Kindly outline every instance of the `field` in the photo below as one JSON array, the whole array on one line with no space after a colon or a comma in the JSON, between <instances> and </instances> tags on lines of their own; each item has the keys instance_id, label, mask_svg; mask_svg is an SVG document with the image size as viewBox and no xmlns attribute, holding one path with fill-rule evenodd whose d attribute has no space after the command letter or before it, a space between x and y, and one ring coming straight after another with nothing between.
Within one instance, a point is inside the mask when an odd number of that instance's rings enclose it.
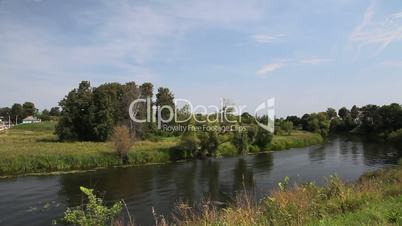
<instances>
[{"instance_id":1,"label":"field","mask_svg":"<svg viewBox=\"0 0 402 226\"><path fill-rule=\"evenodd\" d=\"M106 142L58 142L54 133L55 122L44 122L36 124L25 124L16 126L4 133L0 133L0 176L11 175L17 175L33 173L42 173L93 169L103 167L120 166L121 162L114 152L112 143ZM178 142L179 138L161 138L156 141L139 141L129 150L129 165L137 165L155 163L163 163L170 162L173 158L172 148L176 146ZM323 139L318 135L299 131L295 131L289 136L275 136L271 144L267 150L276 150L285 149L293 147L301 147L314 144L321 143Z\"/></svg>"},{"instance_id":2,"label":"field","mask_svg":"<svg viewBox=\"0 0 402 226\"><path fill-rule=\"evenodd\" d=\"M114 152L112 144L107 142L57 142L56 137L53 133L55 124L54 122L46 122L38 124L29 124L16 126L5 133L0 135L0 175L16 174L37 173L60 171L82 170L103 167L117 166L121 164L119 159ZM133 165L158 162L160 163L169 161L169 157L168 150L177 143L171 139L166 139L156 142L144 141L140 141L135 144L129 152L130 162Z\"/></svg>"}]
</instances>

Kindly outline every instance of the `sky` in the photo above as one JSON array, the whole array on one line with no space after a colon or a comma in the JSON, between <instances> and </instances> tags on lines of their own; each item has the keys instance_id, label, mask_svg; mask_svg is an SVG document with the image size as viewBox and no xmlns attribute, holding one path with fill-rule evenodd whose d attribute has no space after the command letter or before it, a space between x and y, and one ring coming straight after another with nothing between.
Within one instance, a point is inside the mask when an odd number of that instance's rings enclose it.
<instances>
[{"instance_id":1,"label":"sky","mask_svg":"<svg viewBox=\"0 0 402 226\"><path fill-rule=\"evenodd\" d=\"M196 104L208 105L219 104L221 98L227 98L239 105L246 105L249 112L267 99L275 98L275 111L278 116L299 115L308 112L322 111L329 107L337 108L354 105L402 103L402 0L285 0L281 1L269 0L135 0L0 0L0 106L9 106L16 102L32 101L41 109L56 106L61 99L82 80L89 80L93 86L108 82L152 82L157 87L169 87L174 93L176 98L185 98Z\"/></svg>"}]
</instances>

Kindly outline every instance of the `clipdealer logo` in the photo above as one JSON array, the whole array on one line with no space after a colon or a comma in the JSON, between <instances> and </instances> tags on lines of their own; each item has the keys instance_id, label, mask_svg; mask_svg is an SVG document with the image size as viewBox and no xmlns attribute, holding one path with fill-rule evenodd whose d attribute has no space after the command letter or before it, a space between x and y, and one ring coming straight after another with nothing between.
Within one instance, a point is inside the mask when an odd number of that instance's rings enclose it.
<instances>
[{"instance_id":1,"label":"clipdealer logo","mask_svg":"<svg viewBox=\"0 0 402 226\"><path fill-rule=\"evenodd\" d=\"M220 106L212 105L205 106L203 105L193 105L188 99L175 99L174 104L176 107L180 104L188 106L188 113L185 118L178 116L178 111L169 105L156 106L152 104L152 98L140 98L131 102L129 109L129 114L132 121L136 123L157 123L158 129L164 129L168 131L184 131L193 129L196 130L214 130L227 131L237 129L232 125L216 129L216 126L208 126L204 125L196 127L195 126L187 127L182 126L179 124L188 122L192 120L199 124L218 124L222 122L229 123L236 123L242 120L241 116L244 112L247 106L243 105L225 104L223 98L221 101ZM254 112L256 124L260 127L272 133L274 132L275 104L275 98L270 98L258 105ZM139 112L145 108L146 116L139 119ZM178 125L168 129L167 124L173 122ZM267 119L262 122L258 119L262 114ZM206 116L201 119L195 115L200 114Z\"/></svg>"}]
</instances>

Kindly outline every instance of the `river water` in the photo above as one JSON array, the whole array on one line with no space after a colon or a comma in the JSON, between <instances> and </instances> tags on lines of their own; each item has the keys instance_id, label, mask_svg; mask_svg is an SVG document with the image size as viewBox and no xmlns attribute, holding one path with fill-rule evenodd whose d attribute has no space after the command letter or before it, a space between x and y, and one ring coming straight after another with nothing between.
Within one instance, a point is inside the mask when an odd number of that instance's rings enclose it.
<instances>
[{"instance_id":1,"label":"river water","mask_svg":"<svg viewBox=\"0 0 402 226\"><path fill-rule=\"evenodd\" d=\"M0 180L0 225L51 225L53 219L61 218L66 207L79 205L83 198L78 187L83 186L95 188L106 201L112 201L124 199L137 224L148 225L153 223L152 206L160 214L169 217L178 201L195 202L207 197L214 201L226 201L231 199L236 192L245 190L252 191L258 199L277 186L278 182L283 180L285 176L290 177L290 183L314 181L318 184L325 184L325 178L332 174L336 174L346 181L354 181L364 172L395 164L402 155L401 151L387 145L362 141L345 137L336 137L328 140L325 144L304 148L297 148L289 150L247 156L200 160L169 164L107 169L81 173L52 176L26 176Z\"/></svg>"}]
</instances>

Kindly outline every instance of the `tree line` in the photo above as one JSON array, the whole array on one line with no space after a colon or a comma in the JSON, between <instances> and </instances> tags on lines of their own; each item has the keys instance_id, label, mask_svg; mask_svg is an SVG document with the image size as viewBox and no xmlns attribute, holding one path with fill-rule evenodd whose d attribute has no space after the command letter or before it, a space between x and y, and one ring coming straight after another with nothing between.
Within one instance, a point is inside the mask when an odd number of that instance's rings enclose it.
<instances>
[{"instance_id":1,"label":"tree line","mask_svg":"<svg viewBox=\"0 0 402 226\"><path fill-rule=\"evenodd\" d=\"M60 108L58 107L53 107L49 110L45 109L41 112L38 110L33 102L25 102L22 104L18 103L14 103L11 107L1 107L0 110L0 117L2 117L6 122L9 118L13 124L17 124L22 122L23 119L29 116L34 116L39 118L43 121L53 120L52 119L56 120L57 118L60 114Z\"/></svg>"},{"instance_id":2,"label":"tree line","mask_svg":"<svg viewBox=\"0 0 402 226\"><path fill-rule=\"evenodd\" d=\"M396 103L391 103L393 104L380 106L370 104L358 108L356 105L349 109L345 107L340 108L337 112L334 108L329 108L324 112L305 114L300 118L296 116L289 116L285 119L278 120L293 122L291 123L304 130L319 133L324 137L331 133L350 133L379 138L387 141L400 142L402 141L402 108L400 104Z\"/></svg>"}]
</instances>

